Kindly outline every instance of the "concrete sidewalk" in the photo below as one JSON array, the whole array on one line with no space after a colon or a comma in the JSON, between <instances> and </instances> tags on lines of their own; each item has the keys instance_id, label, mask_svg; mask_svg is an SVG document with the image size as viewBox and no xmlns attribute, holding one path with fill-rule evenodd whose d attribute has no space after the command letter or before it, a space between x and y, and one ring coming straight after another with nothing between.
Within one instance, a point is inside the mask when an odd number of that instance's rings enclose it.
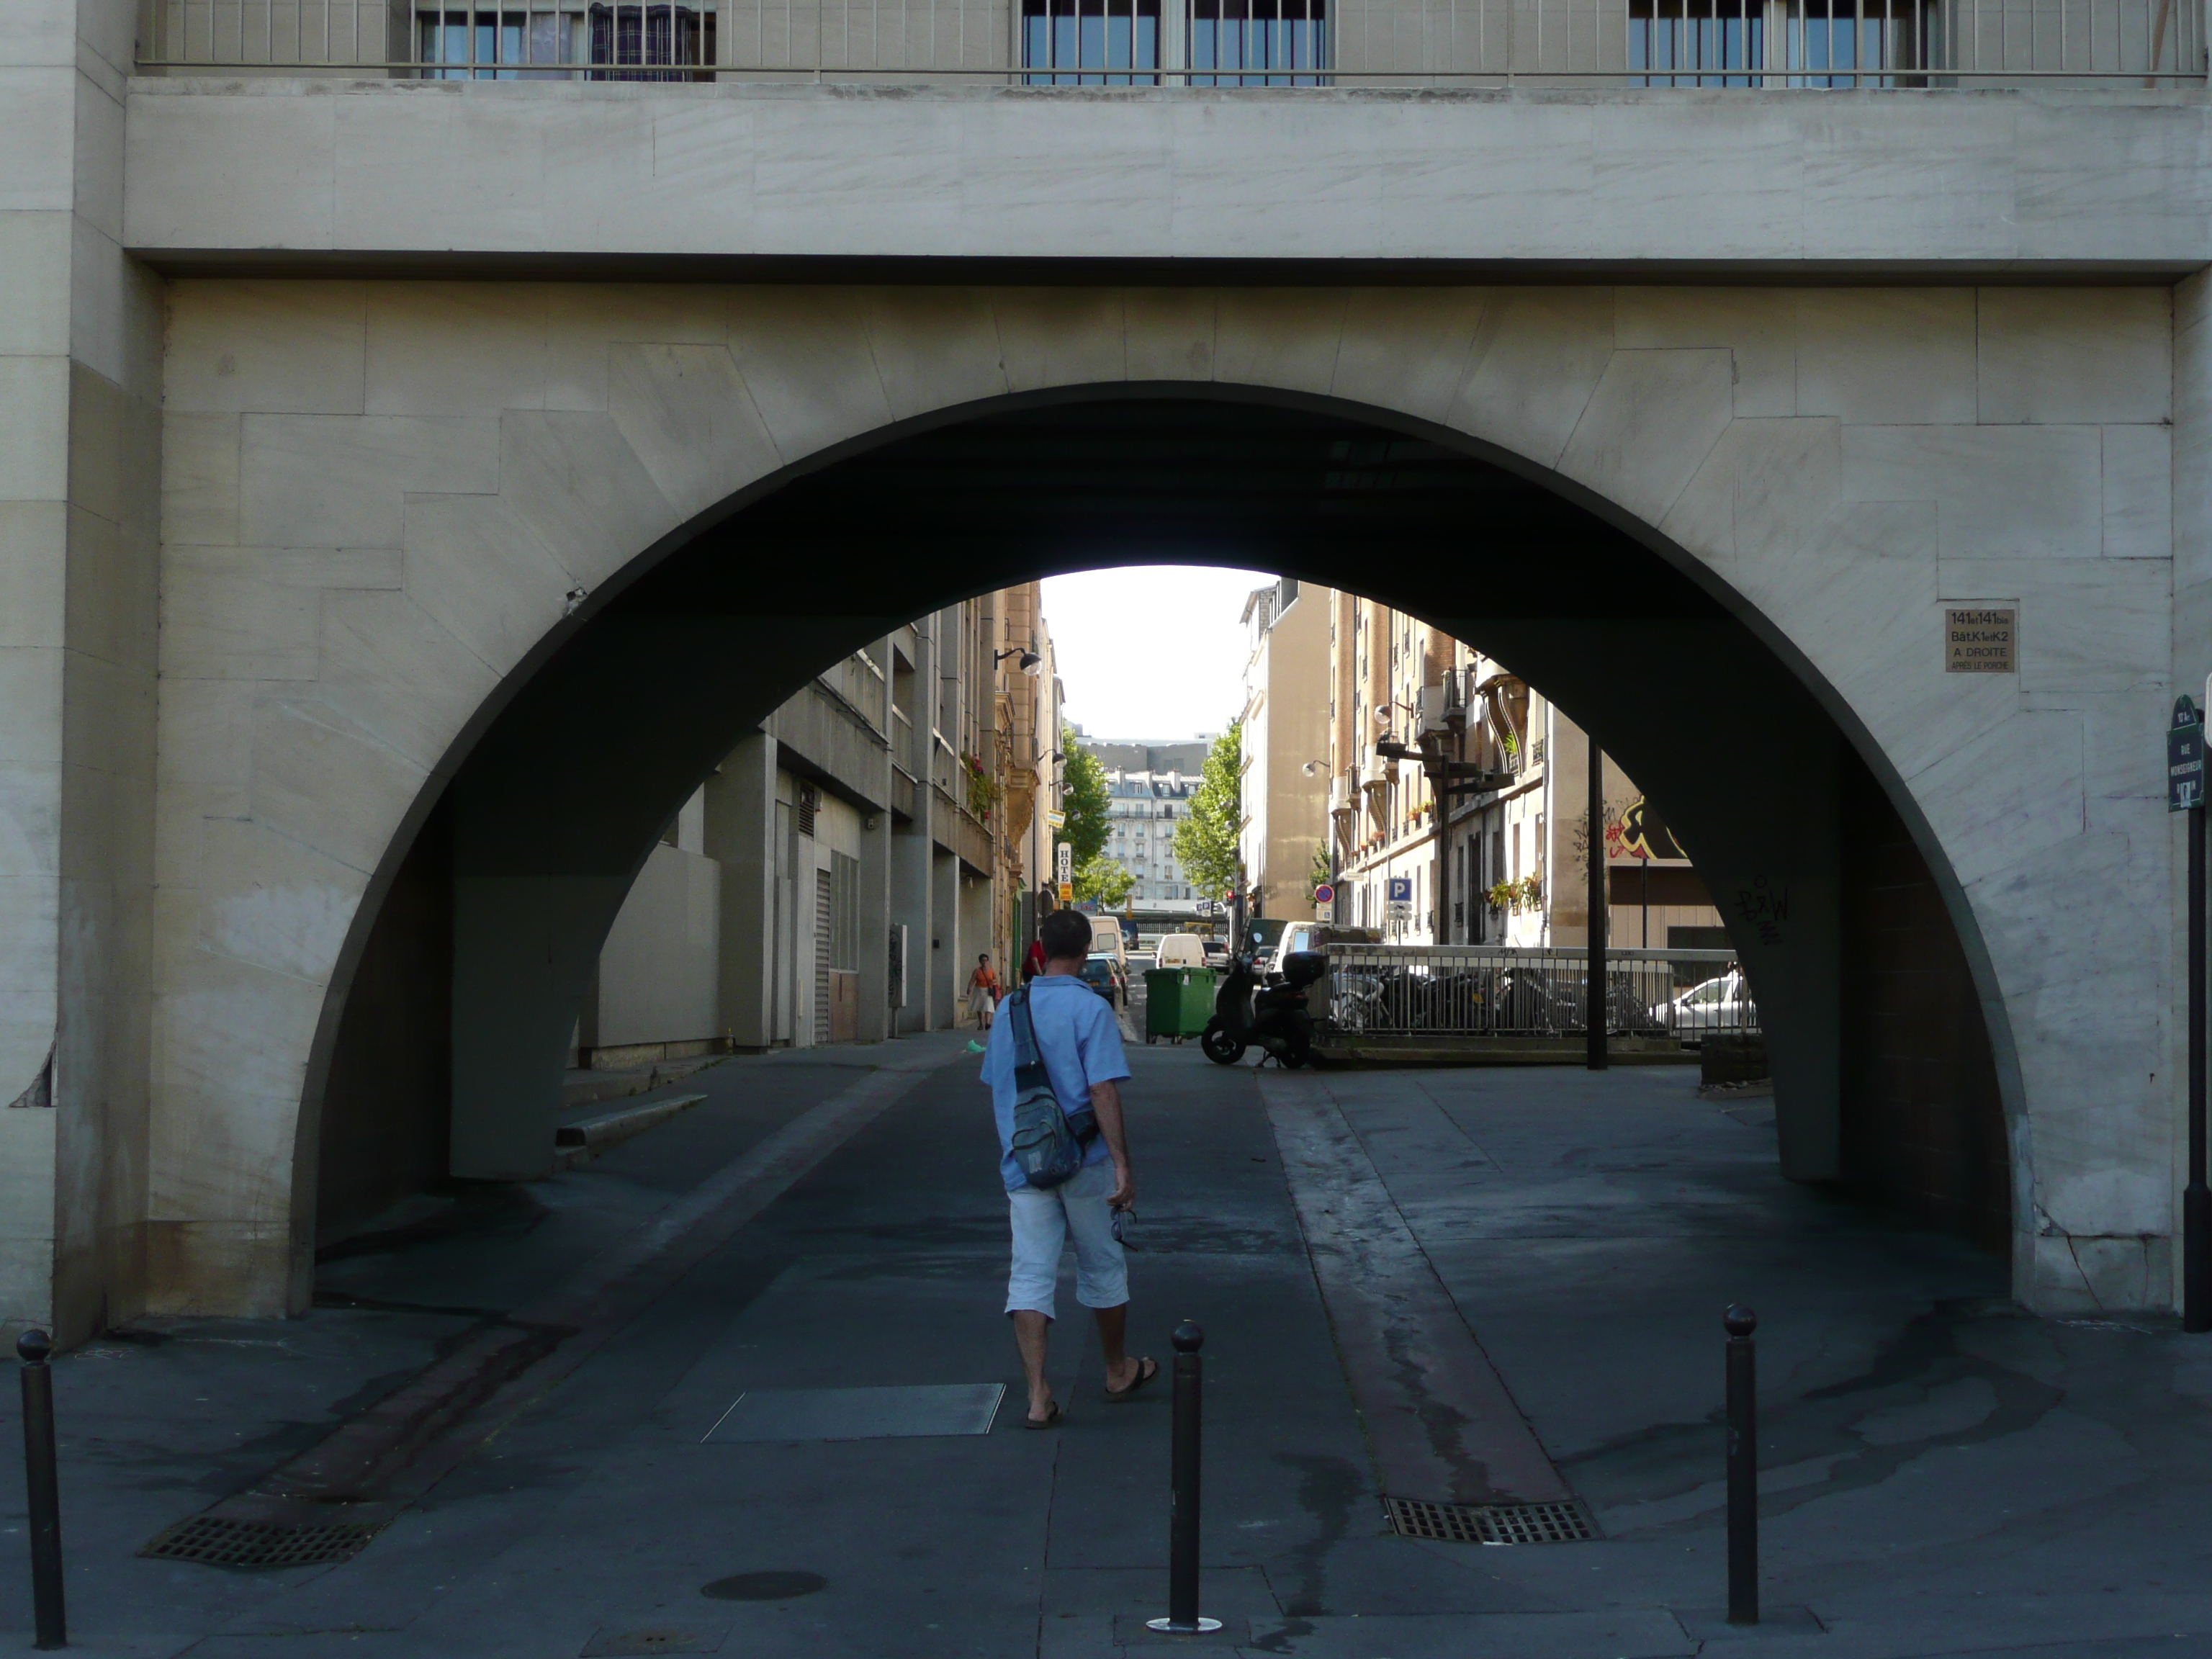
<instances>
[{"instance_id":1,"label":"concrete sidewalk","mask_svg":"<svg viewBox=\"0 0 2212 1659\"><path fill-rule=\"evenodd\" d=\"M2212 1346L2151 1328L2036 1322L2002 1302L2002 1264L1778 1180L1761 1108L1698 1102L1691 1073L1657 1070L1267 1074L1214 1067L1193 1049L1134 1048L1129 1101L1139 1170L1132 1337L1159 1358L1179 1317L1207 1328L1206 1609L1231 1625L1216 1650L1330 1659L1663 1659L1686 1654L2097 1656L2212 1652L2202 1504ZM88 1650L229 1659L709 1651L757 1659L976 1656L1143 1659L1138 1616L1164 1610L1168 1390L1106 1404L1095 1346L1064 1279L1053 1372L1072 1415L1059 1431L1027 1433L1004 1318L1005 1217L987 1110L960 1033L945 1035L949 1060L797 1181L346 1565L249 1573L148 1560L132 1553L162 1527L255 1475L476 1328L472 1316L408 1310L507 1308L546 1295L883 1057L843 1049L733 1061L686 1082L715 1098L533 1192L540 1206L347 1255L324 1278L356 1304L275 1328L185 1322L144 1342L103 1341L58 1366L74 1624ZM1597 1514L1602 1542L1492 1549L1395 1537L1342 1364L1364 1351L1325 1311L1298 1219L1325 1228L1336 1195L1285 1170L1265 1108L1285 1099L1340 1119L1364 1225L1395 1212L1559 1473ZM1721 1629L1719 1309L1736 1298L1760 1307L1769 1626L1747 1635ZM988 1434L728 1442L716 1430L736 1401L793 1389L1015 1384ZM0 1632L28 1629L18 1505L1 1508Z\"/></svg>"}]
</instances>

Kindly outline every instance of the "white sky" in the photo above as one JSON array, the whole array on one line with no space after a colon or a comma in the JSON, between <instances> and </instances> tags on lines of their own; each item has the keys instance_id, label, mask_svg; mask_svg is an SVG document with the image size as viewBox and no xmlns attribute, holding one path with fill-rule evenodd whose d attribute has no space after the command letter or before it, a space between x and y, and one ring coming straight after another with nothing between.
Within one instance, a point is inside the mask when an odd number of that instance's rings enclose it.
<instances>
[{"instance_id":1,"label":"white sky","mask_svg":"<svg viewBox=\"0 0 2212 1659\"><path fill-rule=\"evenodd\" d=\"M1277 579L1268 574L1212 567L1138 566L1103 569L1044 579L1043 607L1066 695L1065 715L1093 738L1180 740L1223 730L1242 710L1245 633L1239 619L1249 592Z\"/></svg>"}]
</instances>

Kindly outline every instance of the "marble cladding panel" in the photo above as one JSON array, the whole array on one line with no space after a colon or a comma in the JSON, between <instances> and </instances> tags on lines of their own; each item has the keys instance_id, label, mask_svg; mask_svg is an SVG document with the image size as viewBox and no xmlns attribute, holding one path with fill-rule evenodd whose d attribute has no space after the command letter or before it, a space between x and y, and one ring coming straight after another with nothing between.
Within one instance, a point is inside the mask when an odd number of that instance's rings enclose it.
<instances>
[{"instance_id":1,"label":"marble cladding panel","mask_svg":"<svg viewBox=\"0 0 2212 1659\"><path fill-rule=\"evenodd\" d=\"M404 514L404 592L472 651L495 677L504 673L561 619L567 593L576 586L576 574L562 565L514 508L496 495L422 495L410 496Z\"/></svg>"},{"instance_id":2,"label":"marble cladding panel","mask_svg":"<svg viewBox=\"0 0 2212 1659\"><path fill-rule=\"evenodd\" d=\"M1213 378L1220 383L1285 389L1318 395L1328 394L1334 384L1344 329L1347 296L1342 292L1321 288L1222 292L1217 302Z\"/></svg>"},{"instance_id":3,"label":"marble cladding panel","mask_svg":"<svg viewBox=\"0 0 2212 1659\"><path fill-rule=\"evenodd\" d=\"M1113 383L1127 378L1127 295L1115 289L1022 289L997 291L990 295L995 319L999 359L1010 391L1022 392L1090 383ZM1210 295L1208 345L1218 353L1218 295Z\"/></svg>"},{"instance_id":4,"label":"marble cladding panel","mask_svg":"<svg viewBox=\"0 0 2212 1659\"><path fill-rule=\"evenodd\" d=\"M10 296L9 305L0 308L0 356L57 355L67 351L70 337L70 277L73 234L71 215L64 210L0 212L0 292Z\"/></svg>"},{"instance_id":5,"label":"marble cladding panel","mask_svg":"<svg viewBox=\"0 0 2212 1659\"><path fill-rule=\"evenodd\" d=\"M1977 364L1981 422L2154 424L2172 416L2172 290L2160 286L2113 289L2022 288L1986 288L1978 293Z\"/></svg>"},{"instance_id":6,"label":"marble cladding panel","mask_svg":"<svg viewBox=\"0 0 2212 1659\"><path fill-rule=\"evenodd\" d=\"M1561 456L1559 470L1650 524L1661 521L1732 421L1732 363L1726 349L1676 348L1614 351Z\"/></svg>"},{"instance_id":7,"label":"marble cladding panel","mask_svg":"<svg viewBox=\"0 0 2212 1659\"><path fill-rule=\"evenodd\" d=\"M0 501L0 651L47 648L63 638L65 625L66 558L69 508L65 501L53 500Z\"/></svg>"},{"instance_id":8,"label":"marble cladding panel","mask_svg":"<svg viewBox=\"0 0 2212 1659\"><path fill-rule=\"evenodd\" d=\"M999 356L997 313L988 295L967 289L864 289L858 298L886 404L896 420L1002 395L1009 387Z\"/></svg>"},{"instance_id":9,"label":"marble cladding panel","mask_svg":"<svg viewBox=\"0 0 2212 1659\"><path fill-rule=\"evenodd\" d=\"M1464 375L1490 298L1485 290L1463 289L1403 291L1359 289L1348 294L1328 391L1337 397L1379 408L1394 408L1441 424L1446 419ZM1409 380L1408 362L1418 365Z\"/></svg>"},{"instance_id":10,"label":"marble cladding panel","mask_svg":"<svg viewBox=\"0 0 2212 1659\"><path fill-rule=\"evenodd\" d=\"M1972 98L1901 98L1877 89L1825 96L1686 97L1674 88L1522 88L1508 94L1339 88L1278 100L1189 88L1043 99L1022 88L733 84L714 89L365 82L286 96L259 85L148 80L129 88L125 244L136 249L508 252L548 255L662 254L1405 258L1505 261L1863 262L1936 274L1966 261L2007 265L2064 260L2186 270L2206 263L2212 214L2201 102L2180 94L2112 99L2103 89L1988 90ZM34 116L25 123L28 204L59 207L32 182L60 165Z\"/></svg>"},{"instance_id":11,"label":"marble cladding panel","mask_svg":"<svg viewBox=\"0 0 2212 1659\"><path fill-rule=\"evenodd\" d=\"M850 289L813 290L769 288L740 290L733 295L730 319L730 353L753 407L766 425L780 456L787 462L888 425L893 417L872 351L861 298Z\"/></svg>"},{"instance_id":12,"label":"marble cladding panel","mask_svg":"<svg viewBox=\"0 0 2212 1659\"><path fill-rule=\"evenodd\" d=\"M364 411L369 284L350 282L186 281L171 289L164 407L171 414L361 414Z\"/></svg>"},{"instance_id":13,"label":"marble cladding panel","mask_svg":"<svg viewBox=\"0 0 2212 1659\"><path fill-rule=\"evenodd\" d=\"M272 303L301 361L257 357L257 284L185 283L173 295L172 384L195 388L166 416L160 1060L167 1109L155 1133L157 1218L243 1251L289 1207L290 1127L322 994L368 878L415 798L501 678L558 625L569 588L597 586L682 523L793 460L917 415L1021 390L1128 380L1230 381L1310 392L1447 425L1537 466L1555 466L1705 562L1801 652L1905 779L1964 887L2008 1010L2024 1097L2044 1210L2088 1239L2160 1229L2168 1166L2161 1021L2077 1023L2059 1000L2124 982L2160 1008L2166 875L2151 761L2121 753L2124 729L2169 688L2164 635L2174 459L2155 390L2134 383L2161 333L2154 304L2086 289L2080 307L1978 303L1972 290L1684 291L1590 288L1403 290L833 289L311 284ZM2018 676L1944 675L1942 605L1975 599L2021 606ZM2100 1244L2063 1295L2122 1297L2148 1256ZM398 162L370 144L348 163L365 179ZM211 1057L242 1042L253 1058L231 1076ZM2039 1240L2022 1272L2057 1285Z\"/></svg>"}]
</instances>

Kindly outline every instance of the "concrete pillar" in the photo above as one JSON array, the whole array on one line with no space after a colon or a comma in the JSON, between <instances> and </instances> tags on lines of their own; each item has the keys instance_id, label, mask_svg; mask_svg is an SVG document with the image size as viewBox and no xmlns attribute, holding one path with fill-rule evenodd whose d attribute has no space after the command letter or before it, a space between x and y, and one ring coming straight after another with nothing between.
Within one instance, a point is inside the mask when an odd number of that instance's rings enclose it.
<instances>
[{"instance_id":1,"label":"concrete pillar","mask_svg":"<svg viewBox=\"0 0 2212 1659\"><path fill-rule=\"evenodd\" d=\"M1841 965L1838 738L1833 725L1802 687L1776 668L1747 665L1725 649L1726 630L1714 623L1654 619L1635 623L1467 620L1447 627L1507 661L1545 665L1544 695L1646 789L1705 878L1759 1002L1774 1081L1781 1167L1789 1178L1811 1182L1841 1176ZM1552 803L1547 828L1559 830L1579 804L1580 789ZM1559 864L1556 853L1546 878L1565 894L1576 873ZM1668 697L1642 696L1639 688L1667 684ZM1557 776L1563 764L1556 746L1547 774ZM1573 776L1579 752L1567 755L1564 767Z\"/></svg>"},{"instance_id":2,"label":"concrete pillar","mask_svg":"<svg viewBox=\"0 0 2212 1659\"><path fill-rule=\"evenodd\" d=\"M774 925L775 915L775 789L778 744L764 732L748 738L732 751L706 785L706 853L721 865L718 1018L735 1048L763 1049L774 1042Z\"/></svg>"},{"instance_id":3,"label":"concrete pillar","mask_svg":"<svg viewBox=\"0 0 2212 1659\"><path fill-rule=\"evenodd\" d=\"M942 1024L945 1006L939 989L938 937L943 929L936 908L933 836L935 801L929 778L929 732L935 700L939 653L935 617L916 623L913 684L927 691L915 696L916 707L908 710L915 774L913 816L905 825L895 827L891 900L893 921L907 927L907 1004L896 1024L900 1032L923 1032Z\"/></svg>"},{"instance_id":4,"label":"concrete pillar","mask_svg":"<svg viewBox=\"0 0 2212 1659\"><path fill-rule=\"evenodd\" d=\"M890 922L907 928L907 1006L897 1012L896 1030L904 1033L932 1030L933 909L927 791L917 791L917 815L907 823L892 826Z\"/></svg>"},{"instance_id":5,"label":"concrete pillar","mask_svg":"<svg viewBox=\"0 0 2212 1659\"><path fill-rule=\"evenodd\" d=\"M0 210L8 302L0 311L0 1322L49 1324L68 1343L143 1309L148 1243L151 983L163 284L121 251L123 89L134 67L135 8L118 0L21 0L5 14L9 70L0 83L0 131L7 134L10 186ZM247 1174L232 1171L192 1195L205 1222L187 1241L174 1224L161 1230L164 1249L206 1243L211 1277L250 1278L264 1306L283 1296L284 1267L264 1242L284 1234L284 1207ZM227 1059L202 1053L183 1020L171 1037L185 1109L204 1109ZM252 928L241 928L199 952L204 985L254 978Z\"/></svg>"},{"instance_id":6,"label":"concrete pillar","mask_svg":"<svg viewBox=\"0 0 2212 1659\"><path fill-rule=\"evenodd\" d=\"M531 1179L550 1173L562 1073L548 1058L562 1052L605 936L631 884L631 875L477 874L462 870L454 880L452 1175L473 1179Z\"/></svg>"},{"instance_id":7,"label":"concrete pillar","mask_svg":"<svg viewBox=\"0 0 2212 1659\"><path fill-rule=\"evenodd\" d=\"M973 929L969 918L962 914L960 867L957 856L933 848L931 876L933 892L933 937L929 955L933 1030L958 1024L966 983L978 952L988 947L981 933Z\"/></svg>"},{"instance_id":8,"label":"concrete pillar","mask_svg":"<svg viewBox=\"0 0 2212 1659\"><path fill-rule=\"evenodd\" d=\"M894 1034L888 1004L889 978L888 927L892 911L891 884L893 837L892 817L887 806L869 811L863 816L858 903L861 933L860 950L858 1040L865 1042L883 1041Z\"/></svg>"}]
</instances>

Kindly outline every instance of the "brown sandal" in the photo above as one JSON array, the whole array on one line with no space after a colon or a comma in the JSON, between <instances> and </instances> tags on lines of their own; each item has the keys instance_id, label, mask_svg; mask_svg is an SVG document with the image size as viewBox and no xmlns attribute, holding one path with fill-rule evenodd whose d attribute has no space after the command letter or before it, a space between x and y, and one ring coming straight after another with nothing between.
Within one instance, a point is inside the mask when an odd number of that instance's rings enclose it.
<instances>
[{"instance_id":1,"label":"brown sandal","mask_svg":"<svg viewBox=\"0 0 2212 1659\"><path fill-rule=\"evenodd\" d=\"M1108 1401L1118 1403L1127 1401L1159 1374L1160 1367L1157 1360L1146 1357L1139 1358L1137 1375L1125 1388L1118 1390L1109 1386L1104 1391Z\"/></svg>"}]
</instances>

